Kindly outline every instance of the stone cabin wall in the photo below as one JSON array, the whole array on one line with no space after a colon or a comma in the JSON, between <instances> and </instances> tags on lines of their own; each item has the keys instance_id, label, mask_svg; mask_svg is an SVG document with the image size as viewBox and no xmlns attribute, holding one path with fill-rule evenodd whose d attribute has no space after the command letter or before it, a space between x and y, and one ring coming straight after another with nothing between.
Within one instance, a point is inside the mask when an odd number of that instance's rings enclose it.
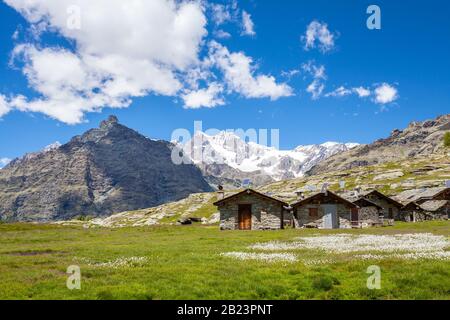
<instances>
[{"instance_id":1,"label":"stone cabin wall","mask_svg":"<svg viewBox=\"0 0 450 320\"><path fill-rule=\"evenodd\" d=\"M251 229L254 230L269 230L280 229L281 223L281 210L284 210L284 220L292 220L292 214L283 209L282 204L278 202L263 198L254 194L245 194L231 200L219 207L220 215L220 228L223 230L239 230L239 225L238 212L240 204L250 204L252 212Z\"/></svg>"},{"instance_id":2,"label":"stone cabin wall","mask_svg":"<svg viewBox=\"0 0 450 320\"><path fill-rule=\"evenodd\" d=\"M383 208L383 209L380 213L380 215L383 215L385 219L389 219L389 208L392 208L393 218L395 220L401 220L401 217L399 208L393 204L390 203L386 200L377 196L378 195L376 195L371 194L364 197L376 204Z\"/></svg>"},{"instance_id":3,"label":"stone cabin wall","mask_svg":"<svg viewBox=\"0 0 450 320\"><path fill-rule=\"evenodd\" d=\"M359 221L362 222L368 221L370 220L374 222L378 222L380 221L379 214L379 210L377 207L373 206L366 206L368 207L363 207L359 209Z\"/></svg>"},{"instance_id":4,"label":"stone cabin wall","mask_svg":"<svg viewBox=\"0 0 450 320\"><path fill-rule=\"evenodd\" d=\"M328 205L325 203L321 204L307 204L297 207L295 211L297 216L298 222L300 226L316 221L323 218L325 211L322 205ZM347 220L351 220L351 209L347 205L339 203L339 204L334 203L330 203L330 205L337 205L337 211L338 217ZM318 208L318 217L309 217L309 208Z\"/></svg>"}]
</instances>

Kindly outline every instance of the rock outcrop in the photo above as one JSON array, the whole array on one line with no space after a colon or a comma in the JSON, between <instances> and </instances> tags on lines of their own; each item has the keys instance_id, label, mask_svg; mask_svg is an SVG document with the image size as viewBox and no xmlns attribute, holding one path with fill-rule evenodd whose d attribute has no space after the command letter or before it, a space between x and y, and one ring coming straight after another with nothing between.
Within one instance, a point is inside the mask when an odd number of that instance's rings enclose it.
<instances>
[{"instance_id":1,"label":"rock outcrop","mask_svg":"<svg viewBox=\"0 0 450 320\"><path fill-rule=\"evenodd\" d=\"M352 169L357 167L374 165L389 162L393 162L418 156L426 156L440 151L444 148L443 139L445 132L450 131L450 115L443 115L434 120L429 120L421 122L413 122L404 130L395 129L388 138L378 140L371 144L358 146L348 151L337 154L319 163L306 173L309 176L331 171Z\"/></svg>"},{"instance_id":2,"label":"rock outcrop","mask_svg":"<svg viewBox=\"0 0 450 320\"><path fill-rule=\"evenodd\" d=\"M154 141L118 123L117 117L112 116L107 120L102 122L99 128L91 130L63 145L55 145L40 152L29 154L13 161L0 171L0 219L4 221L37 221L66 220L78 216L107 216L114 213L151 207L170 201L182 199L192 193L210 191L210 187L203 177L200 170L195 165L176 165L171 160L173 144L163 141Z\"/></svg>"}]
</instances>

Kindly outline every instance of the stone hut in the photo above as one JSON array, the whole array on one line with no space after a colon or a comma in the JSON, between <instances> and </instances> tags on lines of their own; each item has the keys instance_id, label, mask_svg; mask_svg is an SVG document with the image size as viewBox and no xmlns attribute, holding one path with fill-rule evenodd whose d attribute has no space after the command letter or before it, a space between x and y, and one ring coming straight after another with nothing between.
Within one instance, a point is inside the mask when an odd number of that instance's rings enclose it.
<instances>
[{"instance_id":1,"label":"stone hut","mask_svg":"<svg viewBox=\"0 0 450 320\"><path fill-rule=\"evenodd\" d=\"M398 221L402 220L402 215L401 217L400 211L403 206L404 205L376 190L371 190L373 191L366 192L360 195L363 198L369 201L374 203L382 208L380 215L384 217L384 219L393 219Z\"/></svg>"},{"instance_id":2,"label":"stone hut","mask_svg":"<svg viewBox=\"0 0 450 320\"><path fill-rule=\"evenodd\" d=\"M351 227L349 223L351 221L358 220L358 206L355 204L341 197L330 191L327 191L318 193L295 203L291 206L293 210L294 217L297 221L299 226L310 227L308 226L326 229L336 229L342 227L344 220L348 223L347 227Z\"/></svg>"},{"instance_id":3,"label":"stone hut","mask_svg":"<svg viewBox=\"0 0 450 320\"><path fill-rule=\"evenodd\" d=\"M395 199L405 204L405 205L412 202L416 202L417 204L421 204L427 201L434 200L450 200L450 188L446 187L436 187L434 188L427 188L415 189L407 190L397 195Z\"/></svg>"},{"instance_id":4,"label":"stone hut","mask_svg":"<svg viewBox=\"0 0 450 320\"><path fill-rule=\"evenodd\" d=\"M251 189L247 189L243 191L220 200L213 204L217 206L220 213L220 226L221 230L266 230L283 229L286 221L292 221L292 214L287 210L288 204L280 200Z\"/></svg>"},{"instance_id":5,"label":"stone hut","mask_svg":"<svg viewBox=\"0 0 450 320\"><path fill-rule=\"evenodd\" d=\"M425 212L429 214L433 220L436 219L441 220L450 218L450 201L448 200L430 200L421 204L420 206L424 211Z\"/></svg>"},{"instance_id":6,"label":"stone hut","mask_svg":"<svg viewBox=\"0 0 450 320\"><path fill-rule=\"evenodd\" d=\"M397 196L398 200L405 202L405 206L401 210L403 220L412 222L413 221L418 221L440 219L446 219L450 218L450 188L444 187L440 187L436 188L422 189L409 190L402 193Z\"/></svg>"},{"instance_id":7,"label":"stone hut","mask_svg":"<svg viewBox=\"0 0 450 320\"><path fill-rule=\"evenodd\" d=\"M415 202L410 202L401 209L401 214L403 218L404 221L409 222L417 222L421 221L432 220L430 215L424 210L422 209L420 205Z\"/></svg>"}]
</instances>

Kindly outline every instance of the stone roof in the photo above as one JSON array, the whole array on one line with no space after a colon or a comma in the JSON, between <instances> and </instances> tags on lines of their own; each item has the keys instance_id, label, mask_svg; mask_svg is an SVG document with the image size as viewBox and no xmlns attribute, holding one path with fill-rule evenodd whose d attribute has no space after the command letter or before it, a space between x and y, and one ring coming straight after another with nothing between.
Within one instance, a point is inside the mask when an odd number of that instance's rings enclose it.
<instances>
[{"instance_id":1,"label":"stone roof","mask_svg":"<svg viewBox=\"0 0 450 320\"><path fill-rule=\"evenodd\" d=\"M371 190L361 193L361 197L365 198L366 197L373 194L377 195L379 197L384 199L388 202L395 205L400 208L404 205L403 204L399 202L396 198L392 197L390 197L384 194L377 190ZM408 202L410 202L409 200Z\"/></svg>"},{"instance_id":2,"label":"stone roof","mask_svg":"<svg viewBox=\"0 0 450 320\"><path fill-rule=\"evenodd\" d=\"M246 190L241 190L241 191L230 194L227 193L225 197L222 199L214 203L214 205L218 206L228 201L232 200L242 194L253 194L266 199L269 200L277 202L285 206L288 206L288 203L285 202L272 196L272 194L267 194L258 192L252 189L244 189Z\"/></svg>"},{"instance_id":3,"label":"stone roof","mask_svg":"<svg viewBox=\"0 0 450 320\"><path fill-rule=\"evenodd\" d=\"M431 201L427 201L420 205L420 207L424 210L429 212L433 212L438 210L446 206L449 202L448 200L429 200Z\"/></svg>"},{"instance_id":4,"label":"stone roof","mask_svg":"<svg viewBox=\"0 0 450 320\"><path fill-rule=\"evenodd\" d=\"M357 208L358 206L352 202L330 191L325 192L327 193L321 192L317 193L310 196L295 203L291 204L292 207L298 207L302 205L306 204L315 199L321 197L328 197L333 198L338 201L342 203L344 203L350 206L351 207Z\"/></svg>"},{"instance_id":5,"label":"stone roof","mask_svg":"<svg viewBox=\"0 0 450 320\"><path fill-rule=\"evenodd\" d=\"M421 199L427 198L431 198L435 196L441 192L447 189L446 187L436 187L434 188L427 188L417 189L407 190L402 192L393 198L397 199L396 200L401 202L405 204L408 203L417 201Z\"/></svg>"}]
</instances>

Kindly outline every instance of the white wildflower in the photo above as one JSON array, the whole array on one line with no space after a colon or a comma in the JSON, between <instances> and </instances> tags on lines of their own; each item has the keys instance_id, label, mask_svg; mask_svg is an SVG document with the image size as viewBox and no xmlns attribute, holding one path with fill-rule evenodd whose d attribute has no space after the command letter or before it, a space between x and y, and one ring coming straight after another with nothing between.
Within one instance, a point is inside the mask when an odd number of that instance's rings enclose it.
<instances>
[{"instance_id":1,"label":"white wildflower","mask_svg":"<svg viewBox=\"0 0 450 320\"><path fill-rule=\"evenodd\" d=\"M400 251L409 252L430 252L443 250L450 245L449 241L444 237L426 233L424 234L411 234L389 235L358 235L344 234L309 237L302 237L290 242L272 242L255 244L250 248L255 249L269 251L305 249L311 249L320 250L331 253L345 253L371 251L384 252L396 252Z\"/></svg>"},{"instance_id":2,"label":"white wildflower","mask_svg":"<svg viewBox=\"0 0 450 320\"><path fill-rule=\"evenodd\" d=\"M267 262L293 262L297 261L296 255L289 253L263 253L241 252L227 252L220 255L233 258L240 260L257 260Z\"/></svg>"},{"instance_id":3,"label":"white wildflower","mask_svg":"<svg viewBox=\"0 0 450 320\"><path fill-rule=\"evenodd\" d=\"M109 268L114 269L130 267L137 267L145 265L148 261L148 257L122 257L117 259L109 261L103 262L89 262L88 265L93 267L102 268Z\"/></svg>"}]
</instances>

